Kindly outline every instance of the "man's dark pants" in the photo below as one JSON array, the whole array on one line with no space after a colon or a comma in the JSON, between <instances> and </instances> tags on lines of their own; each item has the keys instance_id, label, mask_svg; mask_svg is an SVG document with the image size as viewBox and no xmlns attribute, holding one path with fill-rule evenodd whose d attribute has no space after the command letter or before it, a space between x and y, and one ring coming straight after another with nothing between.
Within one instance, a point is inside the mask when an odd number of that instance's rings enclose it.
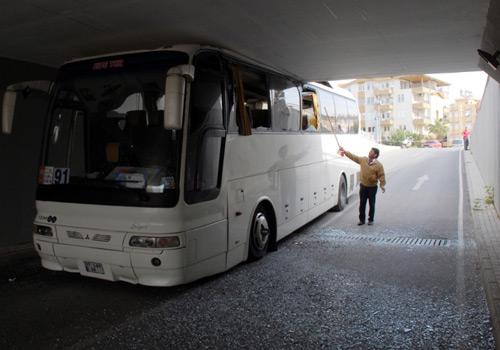
<instances>
[{"instance_id":1,"label":"man's dark pants","mask_svg":"<svg viewBox=\"0 0 500 350\"><path fill-rule=\"evenodd\" d=\"M365 222L366 210L366 204L369 200L369 215L368 220L373 222L375 211L375 202L378 186L368 187L360 184L360 191L359 193L360 197L359 214L359 218L360 222Z\"/></svg>"}]
</instances>

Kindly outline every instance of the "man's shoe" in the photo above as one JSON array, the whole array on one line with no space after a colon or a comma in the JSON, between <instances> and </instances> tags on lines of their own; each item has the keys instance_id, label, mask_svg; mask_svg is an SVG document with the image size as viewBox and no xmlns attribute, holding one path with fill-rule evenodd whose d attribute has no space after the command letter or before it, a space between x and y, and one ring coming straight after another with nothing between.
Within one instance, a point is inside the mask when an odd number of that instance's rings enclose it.
<instances>
[{"instance_id":1,"label":"man's shoe","mask_svg":"<svg viewBox=\"0 0 500 350\"><path fill-rule=\"evenodd\" d=\"M373 225L373 221L368 221L368 225Z\"/></svg>"},{"instance_id":2,"label":"man's shoe","mask_svg":"<svg viewBox=\"0 0 500 350\"><path fill-rule=\"evenodd\" d=\"M361 221L359 221L357 225L360 226L365 224L365 222Z\"/></svg>"}]
</instances>

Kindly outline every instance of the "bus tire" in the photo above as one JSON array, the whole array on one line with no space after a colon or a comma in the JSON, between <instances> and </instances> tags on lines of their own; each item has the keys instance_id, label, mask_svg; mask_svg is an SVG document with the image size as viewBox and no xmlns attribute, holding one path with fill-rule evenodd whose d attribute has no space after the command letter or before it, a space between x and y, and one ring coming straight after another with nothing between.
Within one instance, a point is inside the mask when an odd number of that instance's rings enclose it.
<instances>
[{"instance_id":1,"label":"bus tire","mask_svg":"<svg viewBox=\"0 0 500 350\"><path fill-rule=\"evenodd\" d=\"M272 220L271 215L265 206L261 202L257 207L253 216L252 221L249 242L249 252L248 256L250 261L257 260L263 257L266 253L271 239L272 229Z\"/></svg>"},{"instance_id":2,"label":"bus tire","mask_svg":"<svg viewBox=\"0 0 500 350\"><path fill-rule=\"evenodd\" d=\"M343 210L347 205L348 200L347 197L347 185L345 179L346 178L342 175L339 182L338 198L338 202L336 206L333 207L333 211L334 211L338 212Z\"/></svg>"}]
</instances>

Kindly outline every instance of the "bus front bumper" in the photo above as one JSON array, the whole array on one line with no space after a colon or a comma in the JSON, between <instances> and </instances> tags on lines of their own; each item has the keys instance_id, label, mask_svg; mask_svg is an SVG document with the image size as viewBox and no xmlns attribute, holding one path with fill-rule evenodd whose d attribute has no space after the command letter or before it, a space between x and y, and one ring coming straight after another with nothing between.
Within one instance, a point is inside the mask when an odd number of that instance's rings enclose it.
<instances>
[{"instance_id":1,"label":"bus front bumper","mask_svg":"<svg viewBox=\"0 0 500 350\"><path fill-rule=\"evenodd\" d=\"M43 241L35 238L34 242L35 248L40 256L42 266L47 269L57 271L66 271L80 274L86 276L112 281L120 281L151 286L173 286L189 282L186 277L185 258L185 249L165 250L150 252L132 250L128 251L117 251L87 247L75 246Z\"/></svg>"}]
</instances>

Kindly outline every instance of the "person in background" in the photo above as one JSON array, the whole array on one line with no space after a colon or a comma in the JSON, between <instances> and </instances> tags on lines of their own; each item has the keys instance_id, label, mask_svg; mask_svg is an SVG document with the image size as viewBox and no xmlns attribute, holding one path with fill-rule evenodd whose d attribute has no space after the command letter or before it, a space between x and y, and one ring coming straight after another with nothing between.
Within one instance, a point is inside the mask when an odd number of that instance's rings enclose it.
<instances>
[{"instance_id":1,"label":"person in background","mask_svg":"<svg viewBox=\"0 0 500 350\"><path fill-rule=\"evenodd\" d=\"M462 134L463 135L464 149L464 150L468 150L469 146L469 139L470 133L467 128L466 126Z\"/></svg>"},{"instance_id":2,"label":"person in background","mask_svg":"<svg viewBox=\"0 0 500 350\"><path fill-rule=\"evenodd\" d=\"M317 130L315 126L311 123L310 124L309 119L307 115L304 115L302 118L302 130L309 132L316 132Z\"/></svg>"},{"instance_id":3,"label":"person in background","mask_svg":"<svg viewBox=\"0 0 500 350\"><path fill-rule=\"evenodd\" d=\"M382 164L377 159L380 153L379 149L375 148L371 149L367 157L359 157L347 151L342 147L340 147L339 152L341 156L347 156L347 157L360 165L360 191L359 220L358 225L365 225L366 209L366 202L369 201L369 208L368 225L372 225L374 221L376 195L378 187L378 183L380 183L380 187L383 193L385 192L385 185L386 185L384 169Z\"/></svg>"}]
</instances>

